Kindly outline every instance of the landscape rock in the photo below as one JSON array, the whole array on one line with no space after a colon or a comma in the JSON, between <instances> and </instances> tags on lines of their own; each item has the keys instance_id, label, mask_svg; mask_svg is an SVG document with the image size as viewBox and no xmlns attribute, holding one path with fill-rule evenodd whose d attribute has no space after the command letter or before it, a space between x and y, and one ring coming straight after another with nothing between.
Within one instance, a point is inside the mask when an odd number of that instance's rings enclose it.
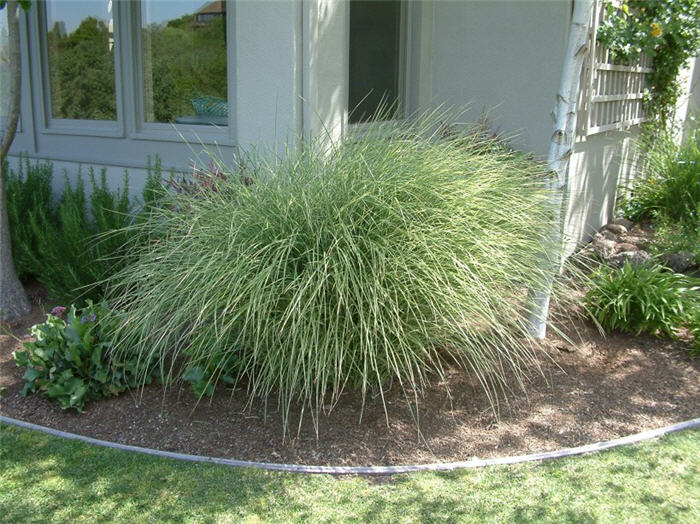
<instances>
[{"instance_id":1,"label":"landscape rock","mask_svg":"<svg viewBox=\"0 0 700 524\"><path fill-rule=\"evenodd\" d=\"M619 269L627 262L635 266L651 265L655 263L661 263L675 272L687 272L697 266L694 253L687 251L683 251L661 255L656 262L647 251L653 236L653 231L646 225L634 223L624 218L618 218L603 226L593 236L590 243L580 249L578 255L581 259L580 267L588 269L598 264L605 264Z\"/></svg>"},{"instance_id":2,"label":"landscape rock","mask_svg":"<svg viewBox=\"0 0 700 524\"><path fill-rule=\"evenodd\" d=\"M610 240L614 241L618 241L618 235L609 230L605 229L595 234L596 236L604 238Z\"/></svg>"},{"instance_id":3,"label":"landscape rock","mask_svg":"<svg viewBox=\"0 0 700 524\"><path fill-rule=\"evenodd\" d=\"M615 246L615 251L616 253L627 252L639 251L640 249L637 245L630 243L624 242L620 242L622 243L617 243Z\"/></svg>"},{"instance_id":4,"label":"landscape rock","mask_svg":"<svg viewBox=\"0 0 700 524\"><path fill-rule=\"evenodd\" d=\"M607 239L601 236L602 237L595 237L593 241L593 249L596 255L604 259L607 259L613 255L615 252L616 241Z\"/></svg>"},{"instance_id":5,"label":"landscape rock","mask_svg":"<svg viewBox=\"0 0 700 524\"><path fill-rule=\"evenodd\" d=\"M693 253L689 251L679 251L681 252L667 254L663 254L660 258L661 263L675 272L679 273L687 270L695 265L695 257Z\"/></svg>"},{"instance_id":6,"label":"landscape rock","mask_svg":"<svg viewBox=\"0 0 700 524\"><path fill-rule=\"evenodd\" d=\"M630 235L625 235L620 238L621 242L635 245L641 249L645 249L648 244L648 240L642 236Z\"/></svg>"},{"instance_id":7,"label":"landscape rock","mask_svg":"<svg viewBox=\"0 0 700 524\"><path fill-rule=\"evenodd\" d=\"M617 235L621 235L626 234L629 230L624 226L619 224L611 223L603 226L600 231L601 232L605 230L609 231Z\"/></svg>"},{"instance_id":8,"label":"landscape rock","mask_svg":"<svg viewBox=\"0 0 700 524\"><path fill-rule=\"evenodd\" d=\"M620 217L613 220L612 224L616 225L620 225L629 230L634 226L633 222L625 218Z\"/></svg>"},{"instance_id":9,"label":"landscape rock","mask_svg":"<svg viewBox=\"0 0 700 524\"><path fill-rule=\"evenodd\" d=\"M624 251L616 254L608 258L607 262L610 266L618 268L622 267L627 262L634 266L641 266L651 264L653 263L652 257L645 251L641 250L635 251Z\"/></svg>"}]
</instances>

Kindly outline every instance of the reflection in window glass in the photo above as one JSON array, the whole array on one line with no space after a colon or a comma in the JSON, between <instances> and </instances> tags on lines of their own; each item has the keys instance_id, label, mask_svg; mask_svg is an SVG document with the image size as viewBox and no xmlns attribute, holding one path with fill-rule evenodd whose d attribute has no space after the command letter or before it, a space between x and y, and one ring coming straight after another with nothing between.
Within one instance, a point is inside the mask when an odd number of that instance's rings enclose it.
<instances>
[{"instance_id":1,"label":"reflection in window glass","mask_svg":"<svg viewBox=\"0 0 700 524\"><path fill-rule=\"evenodd\" d=\"M47 41L51 110L53 118L101 120L116 120L116 110L114 50L112 2L108 0L51 0L46 2Z\"/></svg>"},{"instance_id":2,"label":"reflection in window glass","mask_svg":"<svg viewBox=\"0 0 700 524\"><path fill-rule=\"evenodd\" d=\"M200 1L181 1L147 0L142 2L142 57L144 85L144 115L147 122L227 125L228 116L227 95L226 23L226 2L221 0L204 3Z\"/></svg>"},{"instance_id":3,"label":"reflection in window glass","mask_svg":"<svg viewBox=\"0 0 700 524\"><path fill-rule=\"evenodd\" d=\"M379 110L387 112L384 116L393 116L399 108L399 78L401 43L400 19L401 15L401 2L397 0L372 1L364 0L352 0L350 4L349 94L350 123L367 121Z\"/></svg>"}]
</instances>

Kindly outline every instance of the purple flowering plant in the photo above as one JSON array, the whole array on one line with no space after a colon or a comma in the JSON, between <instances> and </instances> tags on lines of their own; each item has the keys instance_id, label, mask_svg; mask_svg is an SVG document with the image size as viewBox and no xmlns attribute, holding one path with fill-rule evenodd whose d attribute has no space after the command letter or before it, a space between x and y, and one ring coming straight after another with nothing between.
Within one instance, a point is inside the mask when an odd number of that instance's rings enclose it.
<instances>
[{"instance_id":1,"label":"purple flowering plant","mask_svg":"<svg viewBox=\"0 0 700 524\"><path fill-rule=\"evenodd\" d=\"M62 318L65 313L67 310L67 308L63 306L55 306L55 307L51 309L50 314L56 317L61 318Z\"/></svg>"},{"instance_id":2,"label":"purple flowering plant","mask_svg":"<svg viewBox=\"0 0 700 524\"><path fill-rule=\"evenodd\" d=\"M82 315L81 318L81 324L85 324L87 322L95 322L97 318L96 314L93 312L86 315Z\"/></svg>"}]
</instances>

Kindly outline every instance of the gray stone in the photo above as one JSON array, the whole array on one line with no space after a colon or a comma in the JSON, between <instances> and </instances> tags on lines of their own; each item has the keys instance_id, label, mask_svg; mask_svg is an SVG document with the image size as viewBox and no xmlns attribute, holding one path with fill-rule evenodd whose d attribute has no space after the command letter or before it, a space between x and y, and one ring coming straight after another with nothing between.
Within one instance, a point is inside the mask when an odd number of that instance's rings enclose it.
<instances>
[{"instance_id":1,"label":"gray stone","mask_svg":"<svg viewBox=\"0 0 700 524\"><path fill-rule=\"evenodd\" d=\"M619 217L612 221L612 224L616 225L620 225L624 227L628 230L629 230L633 227L634 223L631 221L625 218Z\"/></svg>"},{"instance_id":2,"label":"gray stone","mask_svg":"<svg viewBox=\"0 0 700 524\"><path fill-rule=\"evenodd\" d=\"M680 251L680 252L661 255L660 259L663 264L664 265L675 272L679 273L687 270L695 265L695 257L693 253L689 251Z\"/></svg>"},{"instance_id":3,"label":"gray stone","mask_svg":"<svg viewBox=\"0 0 700 524\"><path fill-rule=\"evenodd\" d=\"M642 249L643 249L647 246L648 242L644 237L633 235L625 235L619 239L622 243L633 244Z\"/></svg>"},{"instance_id":4,"label":"gray stone","mask_svg":"<svg viewBox=\"0 0 700 524\"><path fill-rule=\"evenodd\" d=\"M615 253L615 248L616 244L615 241L607 239L601 236L601 237L594 238L593 245L593 249L596 255L604 259L607 259Z\"/></svg>"},{"instance_id":5,"label":"gray stone","mask_svg":"<svg viewBox=\"0 0 700 524\"><path fill-rule=\"evenodd\" d=\"M595 234L609 240L618 241L618 235L617 235L611 231L606 229L605 229Z\"/></svg>"},{"instance_id":6,"label":"gray stone","mask_svg":"<svg viewBox=\"0 0 700 524\"><path fill-rule=\"evenodd\" d=\"M638 266L649 265L653 263L652 257L645 251L641 250L635 251L624 251L616 254L608 258L607 261L610 266L618 268L623 266L627 262L634 266Z\"/></svg>"},{"instance_id":7,"label":"gray stone","mask_svg":"<svg viewBox=\"0 0 700 524\"><path fill-rule=\"evenodd\" d=\"M626 234L629 230L624 226L619 224L611 223L612 224L607 224L601 228L601 231L605 230L610 231L615 234L618 235Z\"/></svg>"},{"instance_id":8,"label":"gray stone","mask_svg":"<svg viewBox=\"0 0 700 524\"><path fill-rule=\"evenodd\" d=\"M641 248L633 244L625 242L620 242L622 243L617 243L615 247L615 251L616 253L625 252L632 252L637 251Z\"/></svg>"}]
</instances>

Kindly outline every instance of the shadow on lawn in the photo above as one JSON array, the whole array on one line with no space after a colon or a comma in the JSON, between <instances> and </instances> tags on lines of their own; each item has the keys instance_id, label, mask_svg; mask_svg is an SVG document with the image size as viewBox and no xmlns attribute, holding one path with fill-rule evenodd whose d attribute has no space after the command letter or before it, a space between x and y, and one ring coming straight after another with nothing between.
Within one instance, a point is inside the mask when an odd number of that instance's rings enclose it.
<instances>
[{"instance_id":1,"label":"shadow on lawn","mask_svg":"<svg viewBox=\"0 0 700 524\"><path fill-rule=\"evenodd\" d=\"M95 447L0 425L0 485L0 511L4 522L98 520L121 521L238 521L250 517L274 521L357 521L366 522L423 521L529 521L584 522L630 517L630 510L658 521L693 519L692 487L699 468L695 459L700 432L672 435L668 445L648 444L562 461L437 474L414 474L375 479L295 475L186 463Z\"/></svg>"}]
</instances>

